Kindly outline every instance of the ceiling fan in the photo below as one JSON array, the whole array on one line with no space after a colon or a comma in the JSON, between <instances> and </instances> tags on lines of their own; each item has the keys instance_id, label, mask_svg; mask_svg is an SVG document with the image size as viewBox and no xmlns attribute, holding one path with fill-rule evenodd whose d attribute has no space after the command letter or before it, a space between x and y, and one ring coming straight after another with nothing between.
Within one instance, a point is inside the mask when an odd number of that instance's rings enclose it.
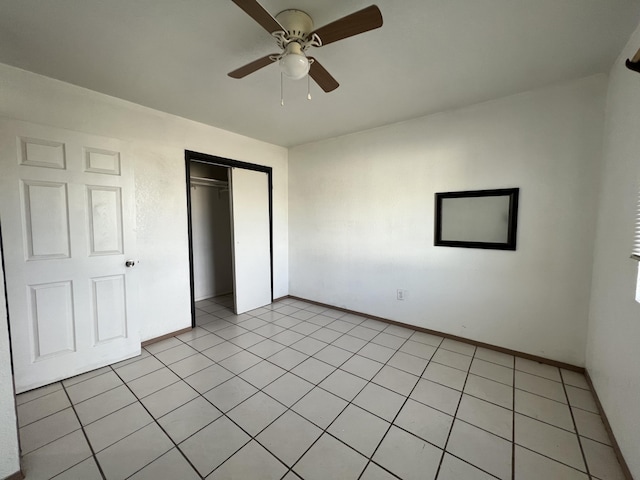
<instances>
[{"instance_id":1,"label":"ceiling fan","mask_svg":"<svg viewBox=\"0 0 640 480\"><path fill-rule=\"evenodd\" d=\"M230 77L240 79L279 60L282 73L292 79L301 79L308 75L327 93L334 90L340 85L334 78L315 58L306 56L306 51L311 47L319 47L381 27L383 23L382 15L378 7L373 5L341 18L322 27L314 30L312 18L306 13L295 9L285 10L274 17L261 6L257 0L231 0L273 36L282 51L260 58L229 73Z\"/></svg>"}]
</instances>

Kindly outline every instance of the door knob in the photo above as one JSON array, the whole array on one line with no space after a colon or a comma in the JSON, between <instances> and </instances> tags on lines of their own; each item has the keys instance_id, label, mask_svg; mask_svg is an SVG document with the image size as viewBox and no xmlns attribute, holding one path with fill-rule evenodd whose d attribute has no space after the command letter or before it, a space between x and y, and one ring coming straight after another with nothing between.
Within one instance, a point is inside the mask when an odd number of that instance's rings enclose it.
<instances>
[{"instance_id":1,"label":"door knob","mask_svg":"<svg viewBox=\"0 0 640 480\"><path fill-rule=\"evenodd\" d=\"M125 264L125 266L129 268L134 267L136 262L132 260L127 260Z\"/></svg>"}]
</instances>

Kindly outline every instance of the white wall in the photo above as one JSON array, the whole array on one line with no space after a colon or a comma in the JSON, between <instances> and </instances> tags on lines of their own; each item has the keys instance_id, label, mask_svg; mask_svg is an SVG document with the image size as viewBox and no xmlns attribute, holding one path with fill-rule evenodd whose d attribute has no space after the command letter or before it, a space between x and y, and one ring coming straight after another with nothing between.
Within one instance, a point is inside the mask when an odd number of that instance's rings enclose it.
<instances>
[{"instance_id":1,"label":"white wall","mask_svg":"<svg viewBox=\"0 0 640 480\"><path fill-rule=\"evenodd\" d=\"M5 299L4 276L2 266L2 255L0 251L0 480L20 470L16 413L15 398L11 365L8 329L8 324Z\"/></svg>"},{"instance_id":2,"label":"white wall","mask_svg":"<svg viewBox=\"0 0 640 480\"><path fill-rule=\"evenodd\" d=\"M640 26L611 70L608 90L604 144L604 158L597 228L587 349L587 367L617 440L634 478L640 478L640 378L638 367L640 363L640 305L634 300L639 264L629 258L634 232L634 225L640 180L640 75L627 69L623 60L633 56L640 46Z\"/></svg>"},{"instance_id":3,"label":"white wall","mask_svg":"<svg viewBox=\"0 0 640 480\"><path fill-rule=\"evenodd\" d=\"M578 365L584 364L596 205L604 111L605 75L600 75L561 85L513 96L459 110L434 115L347 136L293 148L289 153L289 200L290 294ZM433 247L434 192L520 187L518 244L516 252ZM407 301L396 301L396 289L410 290Z\"/></svg>"},{"instance_id":4,"label":"white wall","mask_svg":"<svg viewBox=\"0 0 640 480\"><path fill-rule=\"evenodd\" d=\"M130 142L134 155L136 182L137 235L140 283L139 293L142 318L142 339L150 339L185 327L190 324L189 275L185 168L184 153L185 149L273 167L274 294L276 298L288 294L288 246L287 149L161 112L11 67L0 64L0 116L116 138Z\"/></svg>"}]
</instances>

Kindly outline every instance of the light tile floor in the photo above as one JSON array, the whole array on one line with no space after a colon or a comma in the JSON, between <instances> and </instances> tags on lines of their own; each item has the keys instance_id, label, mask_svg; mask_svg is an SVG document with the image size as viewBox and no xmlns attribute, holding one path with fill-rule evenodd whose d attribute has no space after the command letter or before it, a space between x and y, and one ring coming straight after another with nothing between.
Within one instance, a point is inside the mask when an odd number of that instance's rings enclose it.
<instances>
[{"instance_id":1,"label":"light tile floor","mask_svg":"<svg viewBox=\"0 0 640 480\"><path fill-rule=\"evenodd\" d=\"M17 396L24 469L28 479L211 479L338 479L342 480L425 479L620 479L624 478L583 375L386 323L290 299L237 316L230 311L231 298L222 297L197 303L197 329L144 348L141 356Z\"/></svg>"}]
</instances>

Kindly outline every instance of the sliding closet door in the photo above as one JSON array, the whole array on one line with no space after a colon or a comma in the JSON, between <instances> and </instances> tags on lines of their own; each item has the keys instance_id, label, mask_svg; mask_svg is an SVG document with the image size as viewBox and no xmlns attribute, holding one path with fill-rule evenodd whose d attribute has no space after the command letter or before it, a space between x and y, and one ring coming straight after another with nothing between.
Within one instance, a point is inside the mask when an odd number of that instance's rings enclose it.
<instances>
[{"instance_id":1,"label":"sliding closet door","mask_svg":"<svg viewBox=\"0 0 640 480\"><path fill-rule=\"evenodd\" d=\"M269 202L268 179L268 173L233 167L230 171L233 260L235 306L237 315L271 303L271 279Z\"/></svg>"}]
</instances>

